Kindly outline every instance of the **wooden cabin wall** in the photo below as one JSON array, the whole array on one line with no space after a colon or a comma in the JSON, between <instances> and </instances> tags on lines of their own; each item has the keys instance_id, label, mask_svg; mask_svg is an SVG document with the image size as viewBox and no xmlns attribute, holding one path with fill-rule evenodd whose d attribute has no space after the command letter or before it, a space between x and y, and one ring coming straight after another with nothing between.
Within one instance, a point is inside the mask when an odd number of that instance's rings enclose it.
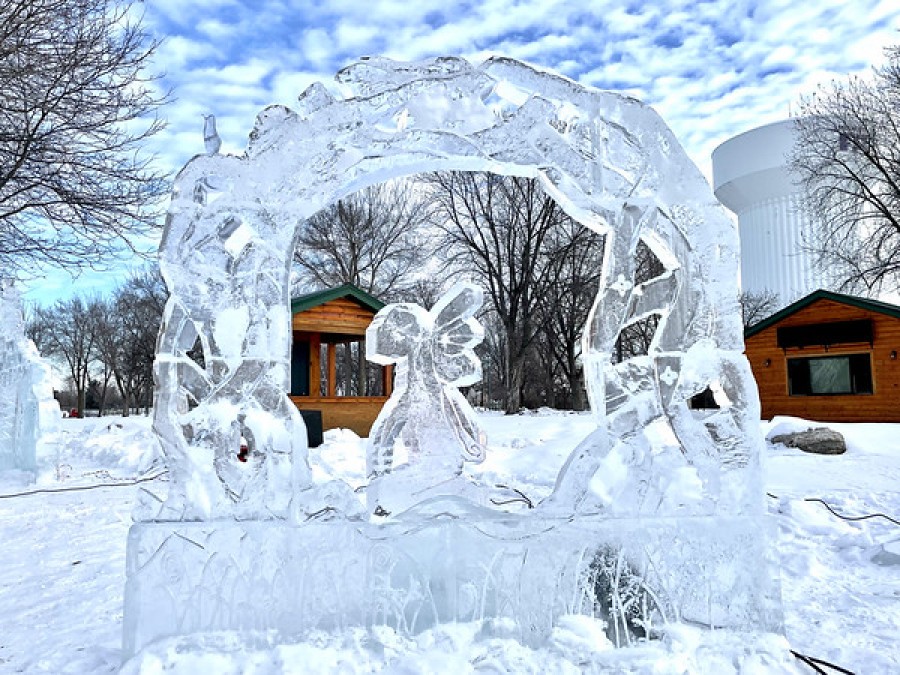
<instances>
[{"instance_id":1,"label":"wooden cabin wall","mask_svg":"<svg viewBox=\"0 0 900 675\"><path fill-rule=\"evenodd\" d=\"M300 397L292 396L291 399L299 410L313 410L320 411L322 415L323 430L339 428L348 428L361 437L367 437L376 418L387 400L387 397Z\"/></svg>"},{"instance_id":2,"label":"wooden cabin wall","mask_svg":"<svg viewBox=\"0 0 900 675\"><path fill-rule=\"evenodd\" d=\"M900 355L900 319L825 299L821 299L746 339L746 353L759 388L763 420L778 415L795 416L818 421L855 422L900 422L900 358L891 358L891 352ZM871 353L873 394L789 396L786 359L796 357L828 356ZM783 350L777 346L777 328L782 327L853 320L871 319L873 323L874 347L868 343L835 345L829 347L813 346Z\"/></svg>"},{"instance_id":3,"label":"wooden cabin wall","mask_svg":"<svg viewBox=\"0 0 900 675\"><path fill-rule=\"evenodd\" d=\"M366 330L372 321L373 313L350 300L339 298L293 315L291 328L295 331L303 331L352 335L365 335Z\"/></svg>"}]
</instances>

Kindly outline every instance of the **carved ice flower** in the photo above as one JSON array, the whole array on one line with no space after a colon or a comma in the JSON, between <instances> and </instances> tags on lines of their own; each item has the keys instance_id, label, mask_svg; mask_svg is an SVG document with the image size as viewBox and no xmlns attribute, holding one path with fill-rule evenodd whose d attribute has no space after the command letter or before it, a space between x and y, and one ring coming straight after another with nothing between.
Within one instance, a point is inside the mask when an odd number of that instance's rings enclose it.
<instances>
[{"instance_id":1,"label":"carved ice flower","mask_svg":"<svg viewBox=\"0 0 900 675\"><path fill-rule=\"evenodd\" d=\"M621 274L619 274L615 282L609 286L610 290L613 290L619 293L620 297L624 297L632 288L633 284L629 281Z\"/></svg>"},{"instance_id":2,"label":"carved ice flower","mask_svg":"<svg viewBox=\"0 0 900 675\"><path fill-rule=\"evenodd\" d=\"M678 379L678 374L670 367L672 366L667 366L665 370L660 374L659 379L667 385L672 386Z\"/></svg>"}]
</instances>

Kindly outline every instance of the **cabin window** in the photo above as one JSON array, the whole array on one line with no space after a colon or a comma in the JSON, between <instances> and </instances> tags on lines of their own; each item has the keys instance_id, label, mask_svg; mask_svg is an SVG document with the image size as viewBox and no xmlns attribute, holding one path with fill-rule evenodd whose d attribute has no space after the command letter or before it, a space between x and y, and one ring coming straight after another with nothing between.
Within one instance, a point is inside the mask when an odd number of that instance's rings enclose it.
<instances>
[{"instance_id":1,"label":"cabin window","mask_svg":"<svg viewBox=\"0 0 900 675\"><path fill-rule=\"evenodd\" d=\"M845 355L798 358L789 358L787 362L789 393L793 396L822 395L873 394L870 354L852 354Z\"/></svg>"},{"instance_id":2,"label":"cabin window","mask_svg":"<svg viewBox=\"0 0 900 675\"><path fill-rule=\"evenodd\" d=\"M872 322L868 319L858 320L801 325L797 326L781 327L777 329L777 344L779 348L784 349L797 347L802 348L810 346L826 346L839 344L860 343L873 343L874 337Z\"/></svg>"}]
</instances>

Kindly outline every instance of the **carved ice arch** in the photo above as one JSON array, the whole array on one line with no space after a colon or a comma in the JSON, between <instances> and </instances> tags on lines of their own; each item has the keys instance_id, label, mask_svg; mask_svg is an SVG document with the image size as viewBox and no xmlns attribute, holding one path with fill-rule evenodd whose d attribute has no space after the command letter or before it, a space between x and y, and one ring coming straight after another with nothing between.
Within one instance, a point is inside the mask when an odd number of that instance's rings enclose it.
<instances>
[{"instance_id":1,"label":"carved ice arch","mask_svg":"<svg viewBox=\"0 0 900 675\"><path fill-rule=\"evenodd\" d=\"M697 514L755 512L760 510L758 400L743 349L737 294L738 233L701 174L654 110L627 96L595 90L508 58L492 58L476 68L463 59L447 57L411 64L376 58L361 60L336 75L347 96L335 99L320 83L307 88L293 109L274 105L260 112L243 156L198 155L177 175L160 255L161 267L171 294L159 343L155 424L172 472L172 491L162 511L148 517L183 519L282 517L288 513L287 499L294 495L294 514L311 513L322 504L342 509L341 488L312 490L300 418L285 395L289 373L288 269L297 225L319 209L371 184L424 171L479 170L536 178L570 216L606 235L601 286L583 339L586 380L598 428L569 458L545 507L552 510L600 510L619 515L677 512ZM609 359L621 328L653 312L661 318L649 354L612 367ZM634 251L642 240L667 268L664 274L634 288ZM724 393L731 404L703 419L690 412L686 400L711 384ZM700 487L693 503L672 503L665 481L685 469ZM251 436L253 472L236 473L228 448L242 436ZM197 338L202 343L206 367L194 366L184 355ZM624 467L625 478L605 480L615 467Z\"/></svg>"}]
</instances>

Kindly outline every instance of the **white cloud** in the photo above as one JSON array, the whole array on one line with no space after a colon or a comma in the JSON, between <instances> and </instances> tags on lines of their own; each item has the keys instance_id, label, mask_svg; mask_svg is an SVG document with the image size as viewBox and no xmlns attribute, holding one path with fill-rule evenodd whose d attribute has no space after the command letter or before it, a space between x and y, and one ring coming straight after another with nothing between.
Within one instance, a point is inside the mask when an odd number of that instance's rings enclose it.
<instances>
[{"instance_id":1,"label":"white cloud","mask_svg":"<svg viewBox=\"0 0 900 675\"><path fill-rule=\"evenodd\" d=\"M257 58L253 58L246 62L235 63L219 68L205 68L195 71L205 86L209 86L209 79L216 80L225 85L248 85L258 83L275 68L276 64Z\"/></svg>"},{"instance_id":2,"label":"white cloud","mask_svg":"<svg viewBox=\"0 0 900 675\"><path fill-rule=\"evenodd\" d=\"M383 32L373 25L362 25L351 22L340 21L334 33L334 38L336 42L335 47L342 51L354 51L365 50L369 44L377 38Z\"/></svg>"},{"instance_id":3,"label":"white cloud","mask_svg":"<svg viewBox=\"0 0 900 675\"><path fill-rule=\"evenodd\" d=\"M191 26L196 22L197 17L214 16L219 13L227 13L241 7L241 0L192 0L188 2L181 0L154 0L145 4L148 13L148 17L151 22L164 20L182 26Z\"/></svg>"},{"instance_id":4,"label":"white cloud","mask_svg":"<svg viewBox=\"0 0 900 675\"><path fill-rule=\"evenodd\" d=\"M708 173L709 153L718 143L753 126L786 117L799 98L820 83L863 71L881 60L883 46L900 42L900 8L894 0L796 2L792 0L715 0L711 2L672 0L628 6L616 0L587 3L487 0L477 3L447 3L442 0L394 0L307 2L296 0L201 0L186 4L178 0L160 0L148 5L151 25L165 31L169 41L159 54L156 65L168 71L167 82L175 86L178 102L165 112L171 123L162 151L176 167L189 158L180 143L199 136L200 112L215 111L228 148L243 142L259 109L274 101L290 106L301 91L316 79L330 81L336 71L360 55L381 53L392 58L414 60L442 54L457 54L477 61L501 52L561 72L585 84L602 87L613 86L647 101L661 113L695 161Z\"/></svg>"},{"instance_id":5,"label":"white cloud","mask_svg":"<svg viewBox=\"0 0 900 675\"><path fill-rule=\"evenodd\" d=\"M334 42L326 30L319 28L312 28L301 33L297 46L299 51L308 62L318 69L326 66L332 58L334 49Z\"/></svg>"},{"instance_id":6,"label":"white cloud","mask_svg":"<svg viewBox=\"0 0 900 675\"><path fill-rule=\"evenodd\" d=\"M184 69L191 63L222 56L214 44L195 41L180 35L175 35L165 40L156 51L155 66L163 72L171 74Z\"/></svg>"},{"instance_id":7,"label":"white cloud","mask_svg":"<svg viewBox=\"0 0 900 675\"><path fill-rule=\"evenodd\" d=\"M785 65L789 65L795 61L797 53L793 46L785 44L778 46L766 55L762 66Z\"/></svg>"},{"instance_id":8,"label":"white cloud","mask_svg":"<svg viewBox=\"0 0 900 675\"><path fill-rule=\"evenodd\" d=\"M199 21L196 25L196 29L200 32L214 40L219 40L233 36L240 28L240 26L225 23L216 19L212 18Z\"/></svg>"}]
</instances>

